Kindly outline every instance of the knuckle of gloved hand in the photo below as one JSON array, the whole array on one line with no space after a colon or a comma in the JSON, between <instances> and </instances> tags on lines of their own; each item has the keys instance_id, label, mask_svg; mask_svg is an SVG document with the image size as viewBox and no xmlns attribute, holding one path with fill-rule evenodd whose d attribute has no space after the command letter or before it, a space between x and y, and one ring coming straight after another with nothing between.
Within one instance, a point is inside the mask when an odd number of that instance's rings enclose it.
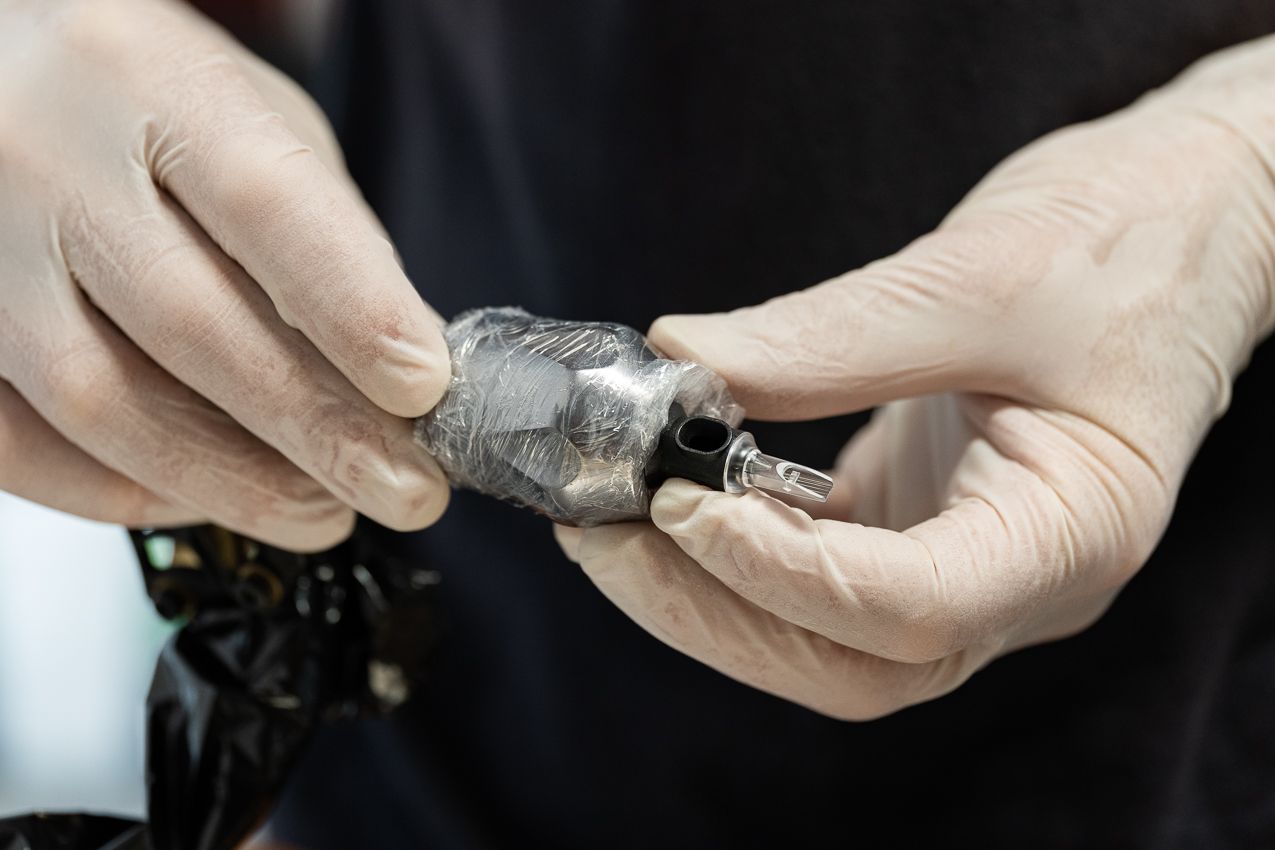
<instances>
[{"instance_id":1,"label":"knuckle of gloved hand","mask_svg":"<svg viewBox=\"0 0 1275 850\"><path fill-rule=\"evenodd\" d=\"M830 718L846 722L860 723L880 719L907 707L910 703L892 689L873 686L857 682L834 690L811 707Z\"/></svg>"},{"instance_id":2,"label":"knuckle of gloved hand","mask_svg":"<svg viewBox=\"0 0 1275 850\"><path fill-rule=\"evenodd\" d=\"M331 165L341 163L343 159L335 130L327 116L309 93L290 77L253 54L248 53L241 57L240 69L243 75L268 103L280 109L287 118L289 125L302 139L316 146L324 156L325 163Z\"/></svg>"},{"instance_id":3,"label":"knuckle of gloved hand","mask_svg":"<svg viewBox=\"0 0 1275 850\"><path fill-rule=\"evenodd\" d=\"M156 315L128 328L148 354L169 367L181 371L218 367L226 361L229 346L247 342L252 332L245 328L238 306L243 298L243 285L235 280L231 271L211 260L202 247L192 242L177 241L167 244L157 244L135 251L117 249L113 252L126 273L123 278L140 293L149 293L156 306ZM165 291L174 281L197 280L199 286L183 296L182 302L169 301Z\"/></svg>"},{"instance_id":4,"label":"knuckle of gloved hand","mask_svg":"<svg viewBox=\"0 0 1275 850\"><path fill-rule=\"evenodd\" d=\"M51 20L61 41L77 54L99 60L113 62L121 60L128 55L129 47L137 36L130 25L132 16L124 4L112 0L75 0L60 5Z\"/></svg>"},{"instance_id":5,"label":"knuckle of gloved hand","mask_svg":"<svg viewBox=\"0 0 1275 850\"><path fill-rule=\"evenodd\" d=\"M132 481L121 477L103 492L95 495L94 502L98 514L95 518L99 521L122 525L129 527L144 527L154 523L157 517L162 518L172 510L159 497Z\"/></svg>"},{"instance_id":6,"label":"knuckle of gloved hand","mask_svg":"<svg viewBox=\"0 0 1275 850\"><path fill-rule=\"evenodd\" d=\"M347 506L320 483L293 465L280 462L267 471L257 463L256 468L261 469L254 482L259 487L265 501L264 506L252 507L252 499L246 501L254 513L258 510L271 517L297 522L303 525L325 524L348 510Z\"/></svg>"},{"instance_id":7,"label":"knuckle of gloved hand","mask_svg":"<svg viewBox=\"0 0 1275 850\"><path fill-rule=\"evenodd\" d=\"M120 403L119 394L113 391L108 377L114 373L114 365L108 353L94 342L81 341L69 344L59 351L52 354L43 368L39 381L48 395L52 410L52 416L59 428L72 434L91 432L109 426L113 413Z\"/></svg>"},{"instance_id":8,"label":"knuckle of gloved hand","mask_svg":"<svg viewBox=\"0 0 1275 850\"><path fill-rule=\"evenodd\" d=\"M882 718L926 699L924 691L932 677L928 673L941 665L903 665L879 657L857 656L850 662L852 669L842 671L831 677L830 685L820 696L820 703L816 709L833 718L849 722L863 722Z\"/></svg>"},{"instance_id":9,"label":"knuckle of gloved hand","mask_svg":"<svg viewBox=\"0 0 1275 850\"><path fill-rule=\"evenodd\" d=\"M876 658L858 663L853 675L840 676L840 682L826 693L827 701L819 710L837 719L856 722L875 720L938 697L951 691L967 680L977 666L971 662L977 658L990 657L987 646L973 646L928 662L916 664L900 664L886 659Z\"/></svg>"},{"instance_id":10,"label":"knuckle of gloved hand","mask_svg":"<svg viewBox=\"0 0 1275 850\"><path fill-rule=\"evenodd\" d=\"M258 121L234 119L234 123L211 141L200 157L207 165L203 172L206 182L203 188L210 202L227 220L262 221L265 217L288 213L287 205L315 202L295 181L298 165L295 157L315 156L313 150L300 144L288 131L280 115L263 113Z\"/></svg>"},{"instance_id":11,"label":"knuckle of gloved hand","mask_svg":"<svg viewBox=\"0 0 1275 850\"><path fill-rule=\"evenodd\" d=\"M327 548L348 536L353 526L353 511L319 483L288 464L276 464L274 469L257 465L258 472L254 480L239 487L236 496L223 506L230 512L223 521L241 533L296 548L303 543L312 549Z\"/></svg>"},{"instance_id":12,"label":"knuckle of gloved hand","mask_svg":"<svg viewBox=\"0 0 1275 850\"><path fill-rule=\"evenodd\" d=\"M923 603L905 601L885 607L876 612L876 648L879 654L892 660L912 664L927 663L946 657L963 648L968 628L962 624L968 618L958 605L950 601L935 601Z\"/></svg>"},{"instance_id":13,"label":"knuckle of gloved hand","mask_svg":"<svg viewBox=\"0 0 1275 850\"><path fill-rule=\"evenodd\" d=\"M154 40L159 19L156 12L162 10L154 4L135 0L71 0L61 4L56 14L51 17L59 42L70 55L90 63L92 67L101 71L123 75L151 64L143 47Z\"/></svg>"}]
</instances>

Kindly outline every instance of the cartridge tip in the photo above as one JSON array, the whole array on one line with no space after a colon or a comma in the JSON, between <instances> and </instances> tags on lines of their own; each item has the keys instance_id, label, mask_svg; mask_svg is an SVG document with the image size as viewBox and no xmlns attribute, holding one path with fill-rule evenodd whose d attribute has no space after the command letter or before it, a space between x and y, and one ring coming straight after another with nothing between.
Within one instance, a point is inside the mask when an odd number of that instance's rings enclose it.
<instances>
[{"instance_id":1,"label":"cartridge tip","mask_svg":"<svg viewBox=\"0 0 1275 850\"><path fill-rule=\"evenodd\" d=\"M833 479L824 473L796 463L781 461L775 469L777 476L785 482L788 487L783 491L821 502L826 502L833 486Z\"/></svg>"},{"instance_id":2,"label":"cartridge tip","mask_svg":"<svg viewBox=\"0 0 1275 850\"><path fill-rule=\"evenodd\" d=\"M746 485L778 493L783 493L819 502L826 502L834 485L833 479L824 473L803 465L773 457L755 450L743 461L742 480Z\"/></svg>"}]
</instances>

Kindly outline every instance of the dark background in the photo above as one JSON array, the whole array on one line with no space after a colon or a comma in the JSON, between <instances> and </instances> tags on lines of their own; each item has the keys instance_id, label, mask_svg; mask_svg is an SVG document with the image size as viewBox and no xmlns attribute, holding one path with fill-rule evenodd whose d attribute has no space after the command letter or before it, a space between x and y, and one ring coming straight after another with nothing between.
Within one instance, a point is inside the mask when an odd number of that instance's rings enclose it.
<instances>
[{"instance_id":1,"label":"dark background","mask_svg":"<svg viewBox=\"0 0 1275 850\"><path fill-rule=\"evenodd\" d=\"M332 729L303 766L276 822L279 833L309 847L713 846L1250 847L1275 845L1275 457L1271 444L1275 351L1261 348L1188 477L1173 523L1155 556L1099 623L1081 636L1000 659L952 695L869 724L839 724L733 682L667 649L624 618L557 552L544 521L482 498L460 493L442 524L419 535L385 535L384 544L442 570L447 626L430 691L396 720ZM726 309L816 282L890 253L930 229L998 160L1047 131L1117 109L1215 49L1275 30L1275 4L1253 0L863 0L859 2L499 2L495 0L351 1L310 84L335 122L356 177L389 229L420 292L447 317L470 306L513 303L556 317L617 320L642 328L661 313ZM859 420L757 428L768 451L828 463Z\"/></svg>"}]
</instances>

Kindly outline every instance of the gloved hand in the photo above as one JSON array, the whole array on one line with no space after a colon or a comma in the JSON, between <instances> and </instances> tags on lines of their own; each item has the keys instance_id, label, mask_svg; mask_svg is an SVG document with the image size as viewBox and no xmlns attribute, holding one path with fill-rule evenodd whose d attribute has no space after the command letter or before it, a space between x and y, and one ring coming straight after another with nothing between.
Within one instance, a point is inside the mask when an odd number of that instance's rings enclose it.
<instances>
[{"instance_id":1,"label":"gloved hand","mask_svg":"<svg viewBox=\"0 0 1275 850\"><path fill-rule=\"evenodd\" d=\"M1147 559L1165 527L1187 466L1212 421L1226 409L1232 380L1275 322L1275 39L1214 56L1165 89L1106 119L1055 133L1010 158L977 186L939 228L896 255L811 289L725 315L664 317L652 327L651 340L670 356L697 360L721 373L754 418L780 420L824 417L884 404L840 456L835 476L843 501L814 516L757 492L733 497L681 481L666 482L652 502L652 523L557 531L562 546L616 605L662 641L739 680L841 719L872 718L950 691L993 658L1018 648L1071 635L1095 621Z\"/></svg>"},{"instance_id":2,"label":"gloved hand","mask_svg":"<svg viewBox=\"0 0 1275 850\"><path fill-rule=\"evenodd\" d=\"M433 522L445 507L448 489L438 467L413 444L409 419L429 411L447 386L449 363L437 316L422 303L399 267L384 232L348 177L330 127L302 91L183 4L159 0L16 0L0 5L0 489L92 518L142 526L208 519L270 543L301 550L328 547L350 532L354 509L394 528L418 528Z\"/></svg>"}]
</instances>

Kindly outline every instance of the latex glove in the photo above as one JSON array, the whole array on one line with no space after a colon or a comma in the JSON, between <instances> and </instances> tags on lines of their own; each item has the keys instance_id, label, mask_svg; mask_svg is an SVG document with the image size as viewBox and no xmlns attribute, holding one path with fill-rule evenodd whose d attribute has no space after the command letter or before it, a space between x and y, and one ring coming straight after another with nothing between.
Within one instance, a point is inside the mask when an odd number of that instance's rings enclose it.
<instances>
[{"instance_id":1,"label":"latex glove","mask_svg":"<svg viewBox=\"0 0 1275 850\"><path fill-rule=\"evenodd\" d=\"M697 360L720 372L756 419L810 419L886 404L841 455L835 476L842 500L821 519L762 494L726 495L681 481L668 481L652 501L652 523L557 532L566 551L621 609L662 641L741 681L839 718L866 719L948 692L993 658L1016 648L1069 635L1094 622L1148 557L1165 527L1187 466L1210 424L1227 406L1231 381L1275 322L1275 40L1214 57L1166 90L1102 121L1056 133L1015 155L986 178L934 232L888 259L810 289L725 315L664 317L653 326L650 339L670 356Z\"/></svg>"},{"instance_id":2,"label":"latex glove","mask_svg":"<svg viewBox=\"0 0 1275 850\"><path fill-rule=\"evenodd\" d=\"M434 462L414 447L408 418L428 412L445 389L450 367L436 315L422 303L398 265L384 233L348 177L326 119L298 88L185 5L157 0L8 0L0 12L0 489L92 518L146 526L209 519L262 540L297 549L323 548L350 532L354 509L394 528L419 528L438 518L448 498L444 478Z\"/></svg>"}]
</instances>

